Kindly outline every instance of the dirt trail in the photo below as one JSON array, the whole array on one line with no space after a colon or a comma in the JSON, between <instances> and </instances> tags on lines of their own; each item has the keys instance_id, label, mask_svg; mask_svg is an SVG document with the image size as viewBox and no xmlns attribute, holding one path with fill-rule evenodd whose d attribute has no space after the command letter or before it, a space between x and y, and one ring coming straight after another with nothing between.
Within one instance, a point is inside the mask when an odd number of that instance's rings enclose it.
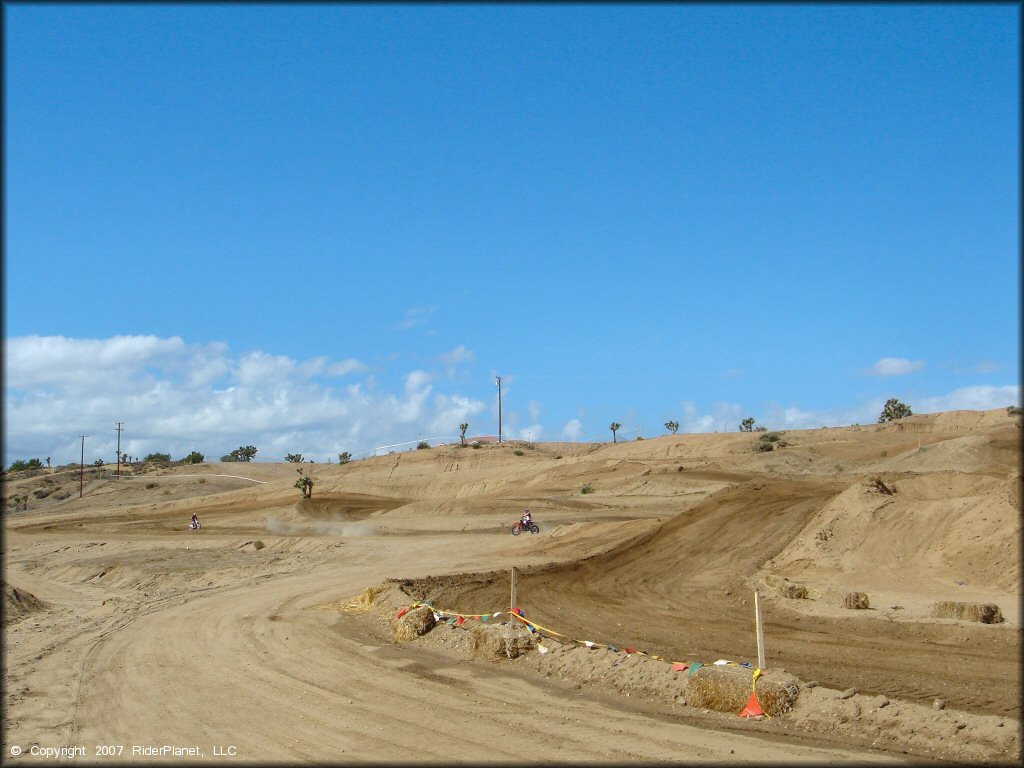
<instances>
[{"instance_id":1,"label":"dirt trail","mask_svg":"<svg viewBox=\"0 0 1024 768\"><path fill-rule=\"evenodd\" d=\"M751 590L763 589L769 664L838 690L850 687L898 700L906 713L939 697L966 717L1009 716L992 728L1020 726L1020 418L996 411L937 414L893 424L785 433L783 447L757 453L758 434L680 435L609 445L551 444L440 448L317 468L313 503L298 499L292 465L253 465L244 471L265 484L213 478L224 466L173 468L128 481L92 477L83 499L67 495L68 473L32 473L6 478L6 496L29 495L29 510L5 513L5 599L20 603L5 623L5 743L23 748L107 744L200 746L209 761L214 746L236 749L221 759L245 762L348 761L452 762L571 761L888 761L904 758L891 740L875 749L825 721L797 734L783 719L768 728L663 701L628 699L503 665L475 662L431 644L395 645L369 632L357 621L325 608L388 578L406 578L440 605L469 613L507 608L509 566L520 567L520 604L531 618L566 634L686 660L754 659ZM930 601L967 596L999 603L1008 621L997 626L927 618ZM829 607L820 596L840 587L868 591L871 611ZM787 601L763 584L768 576L805 581L812 598ZM507 527L526 505L534 511L543 533L512 538ZM956 732L972 756L993 733L973 726ZM197 509L205 527L196 534L184 530L188 515ZM870 489L876 476L898 489L891 498ZM45 762L26 753L19 762Z\"/></svg>"}]
</instances>

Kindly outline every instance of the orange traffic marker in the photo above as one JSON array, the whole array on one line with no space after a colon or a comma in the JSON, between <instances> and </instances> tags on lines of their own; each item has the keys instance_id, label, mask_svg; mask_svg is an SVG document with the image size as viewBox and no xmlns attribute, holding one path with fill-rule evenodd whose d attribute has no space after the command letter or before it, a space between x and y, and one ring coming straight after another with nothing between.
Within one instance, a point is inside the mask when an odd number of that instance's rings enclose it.
<instances>
[{"instance_id":1,"label":"orange traffic marker","mask_svg":"<svg viewBox=\"0 0 1024 768\"><path fill-rule=\"evenodd\" d=\"M750 697L744 709L739 714L739 716L744 718L762 716L766 715L759 703L756 696L756 692L752 692Z\"/></svg>"}]
</instances>

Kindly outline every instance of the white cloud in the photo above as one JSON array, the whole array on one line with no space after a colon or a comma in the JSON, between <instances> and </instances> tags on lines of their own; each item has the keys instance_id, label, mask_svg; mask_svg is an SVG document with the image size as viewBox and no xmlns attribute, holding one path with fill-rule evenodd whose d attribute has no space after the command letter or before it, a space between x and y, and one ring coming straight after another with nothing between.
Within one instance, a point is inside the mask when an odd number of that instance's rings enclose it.
<instances>
[{"instance_id":1,"label":"white cloud","mask_svg":"<svg viewBox=\"0 0 1024 768\"><path fill-rule=\"evenodd\" d=\"M88 339L71 339L60 336L26 336L6 340L4 349L6 373L5 386L16 389L33 386L57 385L66 387L75 384L86 387L105 383L116 386L117 382L113 375L127 368L141 368L147 365L158 365L182 354L186 345L179 336L164 340L154 336L116 336L106 340Z\"/></svg>"},{"instance_id":2,"label":"white cloud","mask_svg":"<svg viewBox=\"0 0 1024 768\"><path fill-rule=\"evenodd\" d=\"M540 424L533 424L528 426L520 428L518 431L518 438L522 440L533 441L537 441L541 439L543 434L543 426Z\"/></svg>"},{"instance_id":3,"label":"white cloud","mask_svg":"<svg viewBox=\"0 0 1024 768\"><path fill-rule=\"evenodd\" d=\"M567 422L563 428L562 433L563 438L570 441L579 441L583 428L582 422L578 419L574 418Z\"/></svg>"},{"instance_id":4,"label":"white cloud","mask_svg":"<svg viewBox=\"0 0 1024 768\"><path fill-rule=\"evenodd\" d=\"M136 456L157 451L180 456L197 449L213 460L244 443L258 445L257 459L281 460L285 452L300 452L319 461L345 450L357 454L381 444L398 442L422 432L458 435L458 424L487 409L487 404L453 392L437 392L428 373L418 370L407 373L398 392L380 392L372 376L339 388L323 383L323 376L352 374L367 370L365 365L351 358L335 362L324 356L303 360L256 351L237 356L223 344L188 345L181 338L163 339L147 336L90 340L31 336L6 341L5 459L52 456L59 464L79 460L79 435L87 433L86 458L113 457L116 445L115 423L123 421L122 450Z\"/></svg>"},{"instance_id":5,"label":"white cloud","mask_svg":"<svg viewBox=\"0 0 1024 768\"><path fill-rule=\"evenodd\" d=\"M868 371L869 375L884 377L908 375L925 367L925 362L921 360L912 361L907 359L897 358L882 358L873 365Z\"/></svg>"},{"instance_id":6,"label":"white cloud","mask_svg":"<svg viewBox=\"0 0 1024 768\"><path fill-rule=\"evenodd\" d=\"M1003 366L997 362L989 361L983 361L975 365L974 372L981 374L994 373L1002 370Z\"/></svg>"},{"instance_id":7,"label":"white cloud","mask_svg":"<svg viewBox=\"0 0 1024 768\"><path fill-rule=\"evenodd\" d=\"M987 410L1014 405L1021 406L1021 389L1019 385L992 386L980 385L960 388L945 395L921 399L916 406L911 406L914 413L931 413L952 410Z\"/></svg>"},{"instance_id":8,"label":"white cloud","mask_svg":"<svg viewBox=\"0 0 1024 768\"><path fill-rule=\"evenodd\" d=\"M450 351L439 356L439 359L447 366L455 366L461 363L474 360L474 355L471 351L466 349L463 345L459 346Z\"/></svg>"},{"instance_id":9,"label":"white cloud","mask_svg":"<svg viewBox=\"0 0 1024 768\"><path fill-rule=\"evenodd\" d=\"M329 365L326 370L326 375L334 377L339 377L344 376L350 373L359 373L367 371L368 367L359 361L351 358Z\"/></svg>"},{"instance_id":10,"label":"white cloud","mask_svg":"<svg viewBox=\"0 0 1024 768\"><path fill-rule=\"evenodd\" d=\"M428 306L414 307L407 310L403 320L397 325L397 329L402 330L406 330L427 323L436 311L436 306L430 305Z\"/></svg>"},{"instance_id":11,"label":"white cloud","mask_svg":"<svg viewBox=\"0 0 1024 768\"><path fill-rule=\"evenodd\" d=\"M712 404L712 413L700 414L696 405L693 401L684 401L683 407L684 415L681 427L681 432L699 433L737 431L741 420L746 417L743 413L742 405L722 402Z\"/></svg>"},{"instance_id":12,"label":"white cloud","mask_svg":"<svg viewBox=\"0 0 1024 768\"><path fill-rule=\"evenodd\" d=\"M466 349L463 345L460 345L449 352L442 354L438 358L445 367L447 376L453 378L459 365L465 363L470 362L474 359L474 355L472 351Z\"/></svg>"},{"instance_id":13,"label":"white cloud","mask_svg":"<svg viewBox=\"0 0 1024 768\"><path fill-rule=\"evenodd\" d=\"M541 403L534 401L529 401L528 404L529 419L535 422L539 420L542 409Z\"/></svg>"}]
</instances>

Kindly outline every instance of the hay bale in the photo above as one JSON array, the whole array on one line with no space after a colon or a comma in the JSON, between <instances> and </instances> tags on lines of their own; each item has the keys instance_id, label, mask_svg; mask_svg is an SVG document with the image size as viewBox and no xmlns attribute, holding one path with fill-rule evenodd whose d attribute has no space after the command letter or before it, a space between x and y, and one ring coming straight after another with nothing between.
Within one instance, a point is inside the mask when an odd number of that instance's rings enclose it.
<instances>
[{"instance_id":1,"label":"hay bale","mask_svg":"<svg viewBox=\"0 0 1024 768\"><path fill-rule=\"evenodd\" d=\"M740 667L716 666L703 666L689 679L686 689L687 705L723 712L738 714L746 705L750 697L753 670ZM756 683L757 698L763 710L772 717L786 713L791 709L799 694L799 683L796 677L782 671L769 671L763 673Z\"/></svg>"},{"instance_id":2,"label":"hay bale","mask_svg":"<svg viewBox=\"0 0 1024 768\"><path fill-rule=\"evenodd\" d=\"M866 593L860 592L849 592L844 597L843 607L849 609L855 609L859 610L870 608L869 599Z\"/></svg>"},{"instance_id":3,"label":"hay bale","mask_svg":"<svg viewBox=\"0 0 1024 768\"><path fill-rule=\"evenodd\" d=\"M990 624L1002 623L1004 619L998 606L991 603L974 603L951 601L941 601L932 605L931 616L935 618L950 618Z\"/></svg>"},{"instance_id":4,"label":"hay bale","mask_svg":"<svg viewBox=\"0 0 1024 768\"><path fill-rule=\"evenodd\" d=\"M862 592L837 589L831 589L825 592L825 601L827 606L834 607L840 607L848 609L868 609L870 606L868 595Z\"/></svg>"},{"instance_id":5,"label":"hay bale","mask_svg":"<svg viewBox=\"0 0 1024 768\"><path fill-rule=\"evenodd\" d=\"M432 609L427 606L420 606L409 611L393 623L392 632L395 639L400 642L407 642L425 634L433 629L436 623Z\"/></svg>"},{"instance_id":6,"label":"hay bale","mask_svg":"<svg viewBox=\"0 0 1024 768\"><path fill-rule=\"evenodd\" d=\"M790 599L805 599L809 597L809 591L806 586L795 582L791 582L788 578L769 575L764 578L765 585L772 588L782 597Z\"/></svg>"},{"instance_id":7,"label":"hay bale","mask_svg":"<svg viewBox=\"0 0 1024 768\"><path fill-rule=\"evenodd\" d=\"M473 628L472 639L472 652L475 657L493 661L516 658L535 646L534 640L529 632L516 629L511 631L506 627L499 626L491 627L481 627Z\"/></svg>"},{"instance_id":8,"label":"hay bale","mask_svg":"<svg viewBox=\"0 0 1024 768\"><path fill-rule=\"evenodd\" d=\"M384 584L378 584L367 587L359 596L354 598L344 605L342 609L348 613L360 614L365 613L373 609L378 596L388 587Z\"/></svg>"}]
</instances>

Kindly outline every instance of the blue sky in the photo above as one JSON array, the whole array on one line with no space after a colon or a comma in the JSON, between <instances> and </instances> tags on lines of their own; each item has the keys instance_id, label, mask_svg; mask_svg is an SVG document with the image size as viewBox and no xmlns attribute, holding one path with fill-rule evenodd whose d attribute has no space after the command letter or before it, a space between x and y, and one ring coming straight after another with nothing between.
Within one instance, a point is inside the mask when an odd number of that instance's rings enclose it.
<instances>
[{"instance_id":1,"label":"blue sky","mask_svg":"<svg viewBox=\"0 0 1024 768\"><path fill-rule=\"evenodd\" d=\"M97 456L113 455L118 421L129 451L220 454L251 442L265 461L296 451L320 460L423 437L497 432L495 373L503 376L503 429L510 438L607 440L611 421L623 424L619 437L656 436L672 418L686 431L734 430L746 415L779 429L872 422L892 395L922 412L1019 404L1020 10L1019 5L229 5L23 5L5 4L5 461L36 456L76 460L83 432Z\"/></svg>"}]
</instances>

